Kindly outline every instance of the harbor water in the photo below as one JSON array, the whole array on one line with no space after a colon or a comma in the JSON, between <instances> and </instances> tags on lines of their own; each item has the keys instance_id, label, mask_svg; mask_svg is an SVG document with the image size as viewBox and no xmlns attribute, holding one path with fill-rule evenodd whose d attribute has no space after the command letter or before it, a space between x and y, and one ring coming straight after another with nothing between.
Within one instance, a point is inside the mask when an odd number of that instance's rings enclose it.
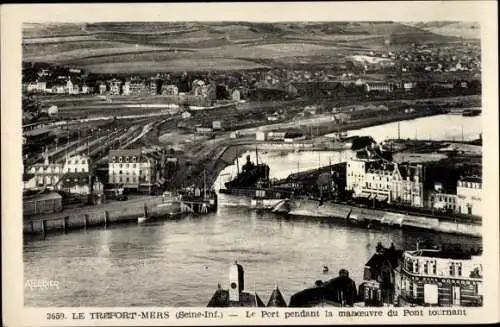
<instances>
[{"instance_id":1,"label":"harbor water","mask_svg":"<svg viewBox=\"0 0 500 327\"><path fill-rule=\"evenodd\" d=\"M276 283L288 302L292 294L313 285L316 280L336 277L339 269L346 268L358 286L361 281L364 265L373 253L378 242L388 246L393 242L397 248L414 249L418 240L429 240L435 243L451 243L469 247L481 246L482 240L478 238L437 233L433 232L385 227L370 229L345 225L341 222L281 217L268 212L258 213L238 204L233 197L220 194L218 212L204 216L194 217L189 216L172 220L157 221L139 225L131 224L64 234L55 234L42 238L24 238L24 281L56 281L58 286L40 289L24 287L25 306L43 307L86 306L106 307L121 306L206 306L219 282L223 288L228 288L228 267L236 259L245 268L245 288L249 291L256 291L266 303ZM284 178L290 173L341 161L353 155L351 151L335 152L259 153L259 159L271 166L271 177ZM480 134L480 127L476 130L472 121L480 124L478 117L453 116L463 120L464 135ZM422 132L429 126L437 134L436 125L441 115L420 120ZM215 184L221 184L231 174L236 173L236 165L226 167ZM329 272L323 274L323 266L328 266ZM439 140L447 135L432 135ZM462 130L458 130L455 136L460 137ZM243 156L238 163L243 164ZM251 152L252 160L256 154ZM355 135L367 135L359 132Z\"/></svg>"}]
</instances>

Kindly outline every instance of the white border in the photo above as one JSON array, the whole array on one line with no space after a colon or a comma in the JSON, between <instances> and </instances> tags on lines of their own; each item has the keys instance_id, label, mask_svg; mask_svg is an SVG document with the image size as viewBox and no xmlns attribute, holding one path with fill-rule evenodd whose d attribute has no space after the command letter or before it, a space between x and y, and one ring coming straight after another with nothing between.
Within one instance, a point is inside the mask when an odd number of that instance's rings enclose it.
<instances>
[{"instance_id":1,"label":"white border","mask_svg":"<svg viewBox=\"0 0 500 327\"><path fill-rule=\"evenodd\" d=\"M173 324L177 325L246 324L290 324L385 323L482 323L499 321L499 277L498 152L498 29L496 17L497 5L495 1L471 1L411 2L347 2L235 3L137 4L105 4L5 5L0 8L1 17L2 131L1 163L2 171L2 274L3 318L6 325L18 326L75 325L158 325ZM202 320L166 320L62 321L58 322L45 320L45 314L50 308L35 309L23 307L23 282L22 245L21 200L21 112L20 108L21 86L21 23L26 22L80 22L103 21L222 21L259 21L264 22L297 21L432 21L440 20L459 21L475 21L481 23L483 79L483 136L484 144L483 175L484 195L483 202L487 207L484 219L484 243L486 295L483 308L469 309L466 317L459 316L437 319L375 319L301 319L297 320L267 319L235 319L227 318L222 321ZM68 308L61 311L68 313L77 312L105 311L105 308ZM242 309L225 310L220 312L246 312ZM171 309L171 316L181 308ZM184 310L196 311L195 307ZM156 308L162 312L166 308ZM280 309L284 312L292 309ZM109 308L116 311L120 308ZM61 312L60 308L53 312Z\"/></svg>"}]
</instances>

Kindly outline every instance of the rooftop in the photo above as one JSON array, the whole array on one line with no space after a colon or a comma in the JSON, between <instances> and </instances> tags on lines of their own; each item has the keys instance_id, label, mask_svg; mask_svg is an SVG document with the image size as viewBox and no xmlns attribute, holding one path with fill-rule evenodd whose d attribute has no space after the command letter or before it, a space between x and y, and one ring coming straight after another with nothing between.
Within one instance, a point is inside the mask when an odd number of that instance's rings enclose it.
<instances>
[{"instance_id":1,"label":"rooftop","mask_svg":"<svg viewBox=\"0 0 500 327\"><path fill-rule=\"evenodd\" d=\"M120 149L118 150L110 150L109 155L110 157L115 156L119 157L120 156L135 156L139 157L141 154L141 149Z\"/></svg>"},{"instance_id":2,"label":"rooftop","mask_svg":"<svg viewBox=\"0 0 500 327\"><path fill-rule=\"evenodd\" d=\"M482 177L476 176L467 176L469 177L465 177L461 179L459 180L465 182L482 183Z\"/></svg>"},{"instance_id":3,"label":"rooftop","mask_svg":"<svg viewBox=\"0 0 500 327\"><path fill-rule=\"evenodd\" d=\"M420 250L406 252L414 256L426 257L437 258L447 259L464 260L470 260L472 256L471 253L460 250L439 250L425 249Z\"/></svg>"},{"instance_id":4,"label":"rooftop","mask_svg":"<svg viewBox=\"0 0 500 327\"><path fill-rule=\"evenodd\" d=\"M36 195L23 196L23 201L25 202L38 201L53 200L62 199L62 196L55 192L49 192L51 193L34 194Z\"/></svg>"}]
</instances>

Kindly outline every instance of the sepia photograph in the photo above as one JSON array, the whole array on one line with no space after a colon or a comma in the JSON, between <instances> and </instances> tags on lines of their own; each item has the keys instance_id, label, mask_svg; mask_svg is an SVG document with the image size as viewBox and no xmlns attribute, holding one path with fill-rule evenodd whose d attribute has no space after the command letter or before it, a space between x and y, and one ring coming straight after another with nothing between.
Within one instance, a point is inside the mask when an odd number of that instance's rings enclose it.
<instances>
[{"instance_id":1,"label":"sepia photograph","mask_svg":"<svg viewBox=\"0 0 500 327\"><path fill-rule=\"evenodd\" d=\"M371 20L315 20L309 17L287 20L148 20L22 21L21 28L20 104L22 206L18 220L22 220L22 260L23 307L53 309L42 318L61 323L70 316L57 308L128 308L128 312L86 312L86 319L173 319L171 311L145 311L138 308L264 308L256 313L260 318L313 318L329 314L342 318L368 317L371 308L404 309L404 317L467 317L466 309L483 308L488 290L484 275L488 260L483 254L485 221L498 215L485 207L483 144L485 113L484 98L481 21L441 20L377 20L375 14ZM219 318L220 312L201 309L182 318ZM277 308L294 308L283 313Z\"/></svg>"}]
</instances>

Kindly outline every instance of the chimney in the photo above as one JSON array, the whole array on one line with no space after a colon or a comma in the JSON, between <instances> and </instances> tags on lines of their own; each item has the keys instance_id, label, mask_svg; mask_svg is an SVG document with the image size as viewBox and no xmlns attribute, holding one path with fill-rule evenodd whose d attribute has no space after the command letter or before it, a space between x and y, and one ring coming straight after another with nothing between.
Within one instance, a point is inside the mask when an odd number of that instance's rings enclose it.
<instances>
[{"instance_id":1,"label":"chimney","mask_svg":"<svg viewBox=\"0 0 500 327\"><path fill-rule=\"evenodd\" d=\"M244 289L244 271L242 266L235 261L233 265L230 267L229 276L230 287L229 290L229 302L239 302L240 298L239 298L241 293Z\"/></svg>"}]
</instances>

